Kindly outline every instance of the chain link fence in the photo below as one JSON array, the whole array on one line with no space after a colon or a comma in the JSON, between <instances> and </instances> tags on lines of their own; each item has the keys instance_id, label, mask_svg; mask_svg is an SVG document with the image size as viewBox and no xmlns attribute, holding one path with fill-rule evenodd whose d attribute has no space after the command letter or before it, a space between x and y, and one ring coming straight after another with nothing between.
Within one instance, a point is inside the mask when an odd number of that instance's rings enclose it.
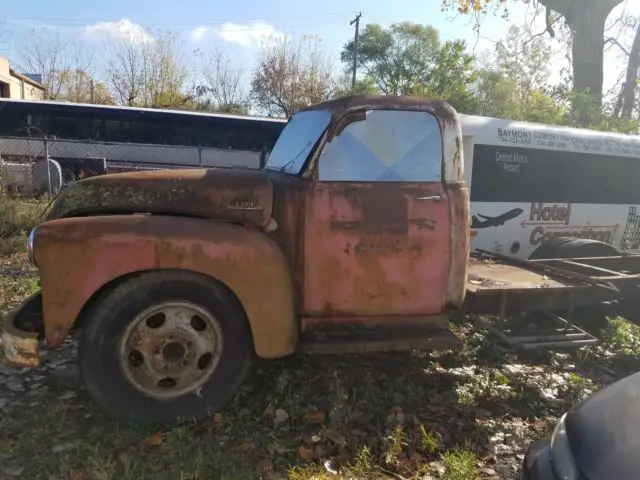
<instances>
[{"instance_id":1,"label":"chain link fence","mask_svg":"<svg viewBox=\"0 0 640 480\"><path fill-rule=\"evenodd\" d=\"M0 191L12 196L53 196L61 189L79 180L109 173L163 169L224 167L229 168L260 168L268 158L268 153L265 148L261 151L248 151L210 147L195 147L157 144L143 144L69 140L44 137L0 137Z\"/></svg>"}]
</instances>

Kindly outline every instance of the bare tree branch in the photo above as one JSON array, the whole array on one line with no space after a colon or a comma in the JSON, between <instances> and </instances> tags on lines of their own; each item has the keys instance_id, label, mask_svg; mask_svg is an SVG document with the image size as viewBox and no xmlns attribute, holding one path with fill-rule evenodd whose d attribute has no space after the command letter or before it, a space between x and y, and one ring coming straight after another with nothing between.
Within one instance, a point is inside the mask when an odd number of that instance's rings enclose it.
<instances>
[{"instance_id":1,"label":"bare tree branch","mask_svg":"<svg viewBox=\"0 0 640 480\"><path fill-rule=\"evenodd\" d=\"M605 44L611 43L617 46L629 57L630 53L616 38L612 37L608 37L606 38L605 39Z\"/></svg>"},{"instance_id":2,"label":"bare tree branch","mask_svg":"<svg viewBox=\"0 0 640 480\"><path fill-rule=\"evenodd\" d=\"M235 68L229 55L218 47L204 55L201 60L202 68L202 72L205 83L204 87L211 96L214 103L214 109L218 111L234 113L245 111L248 109L247 96L242 81L242 69L241 65L236 66Z\"/></svg>"},{"instance_id":3,"label":"bare tree branch","mask_svg":"<svg viewBox=\"0 0 640 480\"><path fill-rule=\"evenodd\" d=\"M300 42L295 42L289 38L281 38L273 39L263 45L258 65L253 75L252 84L252 94L258 106L270 114L280 114L287 116L306 106L323 101L331 97L334 87L331 62L321 49L319 40L311 37L305 37Z\"/></svg>"},{"instance_id":4,"label":"bare tree branch","mask_svg":"<svg viewBox=\"0 0 640 480\"><path fill-rule=\"evenodd\" d=\"M169 107L181 107L193 100L195 96L187 86L188 70L181 54L178 37L170 31L156 33L151 39L123 38L109 42L107 68L108 81L119 104L156 108Z\"/></svg>"},{"instance_id":5,"label":"bare tree branch","mask_svg":"<svg viewBox=\"0 0 640 480\"><path fill-rule=\"evenodd\" d=\"M624 83L620 96L618 104L620 108L619 113L622 118L631 120L636 101L636 94L638 87L640 67L640 19L639 17L634 39L629 56Z\"/></svg>"}]
</instances>

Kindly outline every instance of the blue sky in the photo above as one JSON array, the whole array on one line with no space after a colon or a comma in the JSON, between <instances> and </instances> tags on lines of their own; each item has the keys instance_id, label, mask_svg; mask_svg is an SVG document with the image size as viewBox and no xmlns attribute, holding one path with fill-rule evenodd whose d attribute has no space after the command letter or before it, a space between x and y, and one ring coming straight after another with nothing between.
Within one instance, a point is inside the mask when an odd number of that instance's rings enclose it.
<instances>
[{"instance_id":1,"label":"blue sky","mask_svg":"<svg viewBox=\"0 0 640 480\"><path fill-rule=\"evenodd\" d=\"M112 0L108 2L88 2L84 0L41 0L29 2L9 2L0 9L0 18L4 18L2 45L2 53L9 57L16 56L20 45L28 41L30 28L44 26L57 28L68 34L80 35L116 27L133 28L129 23L117 23L127 20L148 30L169 28L182 34L187 42L186 49L200 48L205 49L217 44L232 49L234 56L240 55L244 62L252 62L261 37L277 32L295 36L316 35L322 39L327 51L337 57L342 46L354 34L349 22L357 13L362 12L362 23L380 23L385 25L406 20L429 24L439 29L444 39L464 38L476 42L469 19L452 20L452 14L441 13L439 0L398 0L391 2L387 0L325 0L321 3L284 0L265 2L246 0L216 2L209 0L185 0L181 2L161 2L150 0ZM498 18L487 18L482 35L498 41L504 35L508 27L507 23ZM481 41L481 46L490 47L491 42ZM514 18L519 17L514 10Z\"/></svg>"},{"instance_id":2,"label":"blue sky","mask_svg":"<svg viewBox=\"0 0 640 480\"><path fill-rule=\"evenodd\" d=\"M0 54L17 60L20 46L28 42L30 29L44 26L59 30L65 35L74 35L94 42L106 33L130 32L144 36L156 29L171 29L181 34L185 41L185 51L188 55L196 48L206 50L215 46L224 47L248 72L253 67L261 38L272 34L315 35L320 36L327 52L337 58L342 46L354 34L349 22L358 12L362 12L362 23L380 23L384 25L407 20L431 25L439 29L443 40L462 38L479 51L492 48L494 43L505 36L509 24L498 16L490 15L484 19L480 39L476 38L469 18L454 18L452 13L441 13L440 0L326 0L319 2L284 0L259 1L237 0L218 2L207 0L160 1L156 0L111 0L107 2L88 2L84 0L36 0L29 2L5 2L0 8L0 18L4 19L0 34ZM510 18L521 24L526 9L521 4L510 7ZM627 8L632 8L640 14L640 1L627 0ZM611 72L619 63L612 57L606 71Z\"/></svg>"}]
</instances>

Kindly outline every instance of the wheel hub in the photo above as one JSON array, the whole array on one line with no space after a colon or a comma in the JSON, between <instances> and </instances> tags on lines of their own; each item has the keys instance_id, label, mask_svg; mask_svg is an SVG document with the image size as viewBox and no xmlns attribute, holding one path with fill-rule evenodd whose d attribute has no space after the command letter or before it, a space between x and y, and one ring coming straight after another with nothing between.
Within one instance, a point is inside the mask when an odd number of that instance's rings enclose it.
<instances>
[{"instance_id":1,"label":"wheel hub","mask_svg":"<svg viewBox=\"0 0 640 480\"><path fill-rule=\"evenodd\" d=\"M152 397L163 398L180 396L196 390L206 382L216 368L222 353L222 332L218 321L211 313L192 303L174 301L159 304L140 313L129 325L123 334L120 344L121 362L126 377L135 387Z\"/></svg>"},{"instance_id":2,"label":"wheel hub","mask_svg":"<svg viewBox=\"0 0 640 480\"><path fill-rule=\"evenodd\" d=\"M173 341L167 344L166 344L162 351L162 356L164 360L170 363L177 363L181 361L186 354L186 350L184 346L180 343Z\"/></svg>"}]
</instances>

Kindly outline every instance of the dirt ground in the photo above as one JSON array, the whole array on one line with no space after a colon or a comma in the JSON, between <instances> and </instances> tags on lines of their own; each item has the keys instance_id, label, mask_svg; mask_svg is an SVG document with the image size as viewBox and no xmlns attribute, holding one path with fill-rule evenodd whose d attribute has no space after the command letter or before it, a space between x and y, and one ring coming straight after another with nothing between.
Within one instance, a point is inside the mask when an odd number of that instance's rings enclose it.
<instances>
[{"instance_id":1,"label":"dirt ground","mask_svg":"<svg viewBox=\"0 0 640 480\"><path fill-rule=\"evenodd\" d=\"M528 443L549 434L561 412L598 388L639 369L639 328L620 318L605 320L595 328L602 344L569 352L549 352L527 356L513 354L465 317L451 327L465 345L460 351L314 357L298 355L284 361L256 363L250 378L229 407L205 421L172 428L118 423L107 417L94 405L80 384L73 339L63 348L49 353L43 366L37 369L16 368L0 360L0 479L100 479L257 479L288 478L297 480L324 479L516 479ZM12 306L38 288L37 271L27 265L21 250L25 237L13 235L0 240L0 311Z\"/></svg>"}]
</instances>

